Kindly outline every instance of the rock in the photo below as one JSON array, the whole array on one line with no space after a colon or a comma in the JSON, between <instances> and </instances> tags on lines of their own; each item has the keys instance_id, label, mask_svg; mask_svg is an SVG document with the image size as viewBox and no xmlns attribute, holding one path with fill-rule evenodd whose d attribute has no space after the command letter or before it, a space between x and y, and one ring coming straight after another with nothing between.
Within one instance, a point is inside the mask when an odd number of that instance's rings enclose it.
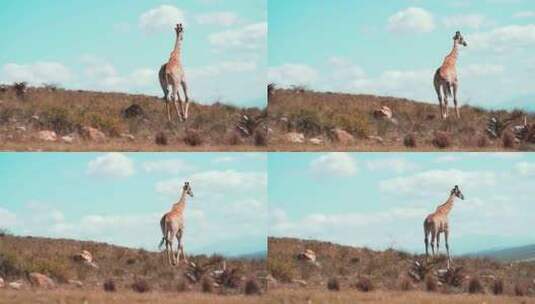
<instances>
[{"instance_id":1,"label":"rock","mask_svg":"<svg viewBox=\"0 0 535 304\"><path fill-rule=\"evenodd\" d=\"M17 281L11 282L7 285L11 288L16 290L20 290L21 289L23 285L22 281L18 280L20 281Z\"/></svg>"},{"instance_id":2,"label":"rock","mask_svg":"<svg viewBox=\"0 0 535 304\"><path fill-rule=\"evenodd\" d=\"M38 287L52 289L56 287L56 286L53 280L47 276L43 274L35 272L33 272L29 274L29 278L30 282L33 286Z\"/></svg>"},{"instance_id":3,"label":"rock","mask_svg":"<svg viewBox=\"0 0 535 304\"><path fill-rule=\"evenodd\" d=\"M15 129L19 131L25 132L27 130L25 126L17 126Z\"/></svg>"},{"instance_id":4,"label":"rock","mask_svg":"<svg viewBox=\"0 0 535 304\"><path fill-rule=\"evenodd\" d=\"M384 141L384 139L382 137L378 136L368 136L368 139L374 140L378 142L379 143L383 143Z\"/></svg>"},{"instance_id":5,"label":"rock","mask_svg":"<svg viewBox=\"0 0 535 304\"><path fill-rule=\"evenodd\" d=\"M81 131L81 135L86 139L94 141L102 141L106 140L106 136L104 133L97 129L92 127L86 126L84 126Z\"/></svg>"},{"instance_id":6,"label":"rock","mask_svg":"<svg viewBox=\"0 0 535 304\"><path fill-rule=\"evenodd\" d=\"M319 137L317 137L309 139L309 141L310 143L315 145L319 145L323 144L323 140Z\"/></svg>"},{"instance_id":7,"label":"rock","mask_svg":"<svg viewBox=\"0 0 535 304\"><path fill-rule=\"evenodd\" d=\"M131 134L126 133L122 133L121 136L121 137L129 140L130 141L134 141L135 139L135 137Z\"/></svg>"},{"instance_id":8,"label":"rock","mask_svg":"<svg viewBox=\"0 0 535 304\"><path fill-rule=\"evenodd\" d=\"M39 139L45 141L56 141L57 139L57 135L54 131L46 130L42 130L44 131L39 131L38 134L37 133Z\"/></svg>"},{"instance_id":9,"label":"rock","mask_svg":"<svg viewBox=\"0 0 535 304\"><path fill-rule=\"evenodd\" d=\"M142 107L137 104L133 104L123 110L122 113L123 117L126 118L130 118L143 117L145 116Z\"/></svg>"},{"instance_id":10,"label":"rock","mask_svg":"<svg viewBox=\"0 0 535 304\"><path fill-rule=\"evenodd\" d=\"M287 141L293 143L304 143L305 141L305 139L304 134L295 132L290 132L285 135Z\"/></svg>"},{"instance_id":11,"label":"rock","mask_svg":"<svg viewBox=\"0 0 535 304\"><path fill-rule=\"evenodd\" d=\"M392 119L392 111L389 107L385 106L382 106L374 111L374 117L378 119L380 119L384 118L389 120Z\"/></svg>"},{"instance_id":12,"label":"rock","mask_svg":"<svg viewBox=\"0 0 535 304\"><path fill-rule=\"evenodd\" d=\"M4 288L5 287L5 283L2 277L0 277L0 288Z\"/></svg>"},{"instance_id":13,"label":"rock","mask_svg":"<svg viewBox=\"0 0 535 304\"><path fill-rule=\"evenodd\" d=\"M280 120L282 122L286 123L290 120L286 117L281 117Z\"/></svg>"},{"instance_id":14,"label":"rock","mask_svg":"<svg viewBox=\"0 0 535 304\"><path fill-rule=\"evenodd\" d=\"M81 281L77 280L68 280L68 283L71 285L81 288L83 287L83 283Z\"/></svg>"},{"instance_id":15,"label":"rock","mask_svg":"<svg viewBox=\"0 0 535 304\"><path fill-rule=\"evenodd\" d=\"M40 119L41 118L37 115L32 115L31 118L33 120L39 121Z\"/></svg>"},{"instance_id":16,"label":"rock","mask_svg":"<svg viewBox=\"0 0 535 304\"><path fill-rule=\"evenodd\" d=\"M72 142L73 144L74 138L74 137L70 135L66 135L68 136L62 136L61 138L63 142L71 144Z\"/></svg>"},{"instance_id":17,"label":"rock","mask_svg":"<svg viewBox=\"0 0 535 304\"><path fill-rule=\"evenodd\" d=\"M315 252L309 249L305 249L303 252L298 254L298 259L311 261L312 262L316 262L316 256Z\"/></svg>"},{"instance_id":18,"label":"rock","mask_svg":"<svg viewBox=\"0 0 535 304\"><path fill-rule=\"evenodd\" d=\"M340 143L344 145L351 144L354 140L354 139L353 135L342 129L336 128L331 131L332 132L332 136L334 141Z\"/></svg>"},{"instance_id":19,"label":"rock","mask_svg":"<svg viewBox=\"0 0 535 304\"><path fill-rule=\"evenodd\" d=\"M303 280L299 280L295 279L293 280L292 281L292 282L297 284L303 287L307 286L307 282Z\"/></svg>"}]
</instances>

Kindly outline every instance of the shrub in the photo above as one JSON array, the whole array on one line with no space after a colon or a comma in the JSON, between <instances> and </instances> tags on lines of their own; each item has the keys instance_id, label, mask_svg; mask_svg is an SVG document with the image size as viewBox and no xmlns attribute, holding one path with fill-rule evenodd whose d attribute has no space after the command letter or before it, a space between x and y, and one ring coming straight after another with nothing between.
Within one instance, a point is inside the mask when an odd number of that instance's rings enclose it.
<instances>
[{"instance_id":1,"label":"shrub","mask_svg":"<svg viewBox=\"0 0 535 304\"><path fill-rule=\"evenodd\" d=\"M141 293L149 292L151 288L150 287L149 283L146 280L142 279L135 279L135 280L131 287L135 291Z\"/></svg>"},{"instance_id":2,"label":"shrub","mask_svg":"<svg viewBox=\"0 0 535 304\"><path fill-rule=\"evenodd\" d=\"M495 279L492 286L492 291L494 295L499 295L503 294L504 288L504 286L503 279Z\"/></svg>"},{"instance_id":3,"label":"shrub","mask_svg":"<svg viewBox=\"0 0 535 304\"><path fill-rule=\"evenodd\" d=\"M433 292L437 290L437 285L436 281L432 276L428 275L427 277L426 275L425 287L426 285L426 290L429 291Z\"/></svg>"},{"instance_id":4,"label":"shrub","mask_svg":"<svg viewBox=\"0 0 535 304\"><path fill-rule=\"evenodd\" d=\"M242 142L242 140L240 136L237 132L232 132L228 138L228 144L231 145L240 145Z\"/></svg>"},{"instance_id":5,"label":"shrub","mask_svg":"<svg viewBox=\"0 0 535 304\"><path fill-rule=\"evenodd\" d=\"M469 294L482 293L484 292L483 287L478 277L472 277L469 282L468 289Z\"/></svg>"},{"instance_id":6,"label":"shrub","mask_svg":"<svg viewBox=\"0 0 535 304\"><path fill-rule=\"evenodd\" d=\"M267 137L265 133L265 132L260 131L256 131L254 137L254 144L257 146L266 146L267 144Z\"/></svg>"},{"instance_id":7,"label":"shrub","mask_svg":"<svg viewBox=\"0 0 535 304\"><path fill-rule=\"evenodd\" d=\"M487 137L488 136L482 135L476 137L476 143L475 143L477 147L482 148L487 147L489 145L489 141Z\"/></svg>"},{"instance_id":8,"label":"shrub","mask_svg":"<svg viewBox=\"0 0 535 304\"><path fill-rule=\"evenodd\" d=\"M189 287L187 283L183 280L179 281L176 287L176 291L179 292L184 292L189 290Z\"/></svg>"},{"instance_id":9,"label":"shrub","mask_svg":"<svg viewBox=\"0 0 535 304\"><path fill-rule=\"evenodd\" d=\"M167 136L162 132L158 132L156 135L155 139L155 143L158 145L167 145L168 143Z\"/></svg>"},{"instance_id":10,"label":"shrub","mask_svg":"<svg viewBox=\"0 0 535 304\"><path fill-rule=\"evenodd\" d=\"M283 258L282 259L275 257L270 257L268 260L268 269L272 276L281 282L290 283L295 276L295 267L291 261Z\"/></svg>"},{"instance_id":11,"label":"shrub","mask_svg":"<svg viewBox=\"0 0 535 304\"><path fill-rule=\"evenodd\" d=\"M340 285L338 279L333 277L328 280L327 285L328 290L335 291L339 291L340 289Z\"/></svg>"},{"instance_id":12,"label":"shrub","mask_svg":"<svg viewBox=\"0 0 535 304\"><path fill-rule=\"evenodd\" d=\"M107 292L114 292L116 291L116 287L115 282L111 279L109 279L105 281L103 285L103 289Z\"/></svg>"},{"instance_id":13,"label":"shrub","mask_svg":"<svg viewBox=\"0 0 535 304\"><path fill-rule=\"evenodd\" d=\"M448 133L439 131L435 133L432 143L433 143L433 145L441 149L447 148L448 147L451 145L451 141L450 136Z\"/></svg>"},{"instance_id":14,"label":"shrub","mask_svg":"<svg viewBox=\"0 0 535 304\"><path fill-rule=\"evenodd\" d=\"M192 146L198 146L202 144L203 143L202 139L200 135L197 131L192 130L188 130L187 132L186 130L186 135L184 138L184 142L189 145Z\"/></svg>"},{"instance_id":15,"label":"shrub","mask_svg":"<svg viewBox=\"0 0 535 304\"><path fill-rule=\"evenodd\" d=\"M260 295L261 293L261 289L256 279L252 278L246 281L244 292L246 295Z\"/></svg>"},{"instance_id":16,"label":"shrub","mask_svg":"<svg viewBox=\"0 0 535 304\"><path fill-rule=\"evenodd\" d=\"M404 145L409 148L413 148L417 146L416 138L414 134L407 134L404 138Z\"/></svg>"},{"instance_id":17,"label":"shrub","mask_svg":"<svg viewBox=\"0 0 535 304\"><path fill-rule=\"evenodd\" d=\"M515 143L515 139L514 135L510 132L505 132L502 137L503 147L506 148L510 149L514 148Z\"/></svg>"},{"instance_id":18,"label":"shrub","mask_svg":"<svg viewBox=\"0 0 535 304\"><path fill-rule=\"evenodd\" d=\"M52 107L43 113L43 122L46 127L51 129L58 134L67 134L72 132L76 129L76 125L69 116L67 109L63 108L56 107Z\"/></svg>"},{"instance_id":19,"label":"shrub","mask_svg":"<svg viewBox=\"0 0 535 304\"><path fill-rule=\"evenodd\" d=\"M356 284L356 288L361 291L364 292L368 292L373 290L374 288L372 281L369 278L365 277L360 277L357 282Z\"/></svg>"},{"instance_id":20,"label":"shrub","mask_svg":"<svg viewBox=\"0 0 535 304\"><path fill-rule=\"evenodd\" d=\"M527 294L526 287L521 283L517 282L515 285L514 290L515 295L518 296L522 297L526 295Z\"/></svg>"},{"instance_id":21,"label":"shrub","mask_svg":"<svg viewBox=\"0 0 535 304\"><path fill-rule=\"evenodd\" d=\"M212 279L208 277L204 277L201 282L201 291L205 293L212 293L213 291L213 283Z\"/></svg>"},{"instance_id":22,"label":"shrub","mask_svg":"<svg viewBox=\"0 0 535 304\"><path fill-rule=\"evenodd\" d=\"M408 291L413 289L412 283L411 282L409 278L405 277L404 276L401 280L400 285L400 289L403 291Z\"/></svg>"}]
</instances>

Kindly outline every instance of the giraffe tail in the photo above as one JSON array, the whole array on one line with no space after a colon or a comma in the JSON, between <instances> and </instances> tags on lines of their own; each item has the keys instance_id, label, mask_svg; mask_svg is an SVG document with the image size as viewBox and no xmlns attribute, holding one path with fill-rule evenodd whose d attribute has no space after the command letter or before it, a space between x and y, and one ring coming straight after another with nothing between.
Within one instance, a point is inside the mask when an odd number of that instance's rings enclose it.
<instances>
[{"instance_id":1,"label":"giraffe tail","mask_svg":"<svg viewBox=\"0 0 535 304\"><path fill-rule=\"evenodd\" d=\"M158 247L161 251L163 245L165 241L165 237L162 237L162 238L158 246Z\"/></svg>"}]
</instances>

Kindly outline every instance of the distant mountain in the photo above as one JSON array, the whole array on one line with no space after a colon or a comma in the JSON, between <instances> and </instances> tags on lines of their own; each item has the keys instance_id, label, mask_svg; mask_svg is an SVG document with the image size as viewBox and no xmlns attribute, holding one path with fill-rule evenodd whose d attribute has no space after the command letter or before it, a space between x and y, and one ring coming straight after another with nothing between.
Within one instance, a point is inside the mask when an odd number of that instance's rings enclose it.
<instances>
[{"instance_id":1,"label":"distant mountain","mask_svg":"<svg viewBox=\"0 0 535 304\"><path fill-rule=\"evenodd\" d=\"M469 254L469 256L481 256L493 258L497 260L506 262L521 261L535 261L535 245L529 245L525 246L500 249L495 249L487 250L479 252L473 254Z\"/></svg>"}]
</instances>

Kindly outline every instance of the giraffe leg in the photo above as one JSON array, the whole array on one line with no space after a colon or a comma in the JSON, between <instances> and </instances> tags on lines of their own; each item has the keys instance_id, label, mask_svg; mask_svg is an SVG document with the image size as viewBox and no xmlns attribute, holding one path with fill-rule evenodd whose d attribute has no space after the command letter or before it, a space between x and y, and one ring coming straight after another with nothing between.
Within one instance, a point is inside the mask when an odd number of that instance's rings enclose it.
<instances>
[{"instance_id":1,"label":"giraffe leg","mask_svg":"<svg viewBox=\"0 0 535 304\"><path fill-rule=\"evenodd\" d=\"M177 234L177 239L179 244L179 248L178 246L179 252L177 254L180 258L180 254L182 254L182 257L185 263L187 264L187 259L184 253L184 246L182 240L183 231L180 231L178 235Z\"/></svg>"},{"instance_id":2,"label":"giraffe leg","mask_svg":"<svg viewBox=\"0 0 535 304\"><path fill-rule=\"evenodd\" d=\"M446 119L447 119L448 115L448 95L446 92L444 95L444 113L443 118ZM449 84L445 84L448 86L449 86ZM449 90L448 88L447 90Z\"/></svg>"},{"instance_id":3,"label":"giraffe leg","mask_svg":"<svg viewBox=\"0 0 535 304\"><path fill-rule=\"evenodd\" d=\"M167 99L165 102L166 112L167 110L168 121L171 122L171 116L170 111L169 102Z\"/></svg>"},{"instance_id":4,"label":"giraffe leg","mask_svg":"<svg viewBox=\"0 0 535 304\"><path fill-rule=\"evenodd\" d=\"M458 83L456 82L452 84L453 94L454 104L457 118L460 119L460 113L458 107L457 95L458 87Z\"/></svg>"},{"instance_id":5,"label":"giraffe leg","mask_svg":"<svg viewBox=\"0 0 535 304\"><path fill-rule=\"evenodd\" d=\"M173 85L174 99L175 111L176 109L177 116L180 122L181 122L185 119L183 119L182 106L182 101L179 94L178 89L179 91L178 84L174 84L176 85ZM179 103L180 105L180 111L179 108Z\"/></svg>"},{"instance_id":6,"label":"giraffe leg","mask_svg":"<svg viewBox=\"0 0 535 304\"><path fill-rule=\"evenodd\" d=\"M189 102L188 87L186 81L182 79L181 84L184 93L185 99L185 103L183 111L184 119L184 120L188 120Z\"/></svg>"},{"instance_id":7,"label":"giraffe leg","mask_svg":"<svg viewBox=\"0 0 535 304\"><path fill-rule=\"evenodd\" d=\"M435 243L435 239L436 235L435 232L432 232L431 237L431 246L433 258L435 255L435 246L434 248Z\"/></svg>"},{"instance_id":8,"label":"giraffe leg","mask_svg":"<svg viewBox=\"0 0 535 304\"><path fill-rule=\"evenodd\" d=\"M441 232L437 233L436 242L436 254L439 255L439 249L440 237L440 233Z\"/></svg>"},{"instance_id":9,"label":"giraffe leg","mask_svg":"<svg viewBox=\"0 0 535 304\"><path fill-rule=\"evenodd\" d=\"M448 261L447 264L448 270L450 267L450 261L449 244L449 231L447 230L446 229L444 233L445 237L445 244L447 252L447 257Z\"/></svg>"},{"instance_id":10,"label":"giraffe leg","mask_svg":"<svg viewBox=\"0 0 535 304\"><path fill-rule=\"evenodd\" d=\"M429 255L428 252L429 239L428 241L428 234L426 230L425 233L425 237L424 241L425 245L426 259L426 261Z\"/></svg>"}]
</instances>

